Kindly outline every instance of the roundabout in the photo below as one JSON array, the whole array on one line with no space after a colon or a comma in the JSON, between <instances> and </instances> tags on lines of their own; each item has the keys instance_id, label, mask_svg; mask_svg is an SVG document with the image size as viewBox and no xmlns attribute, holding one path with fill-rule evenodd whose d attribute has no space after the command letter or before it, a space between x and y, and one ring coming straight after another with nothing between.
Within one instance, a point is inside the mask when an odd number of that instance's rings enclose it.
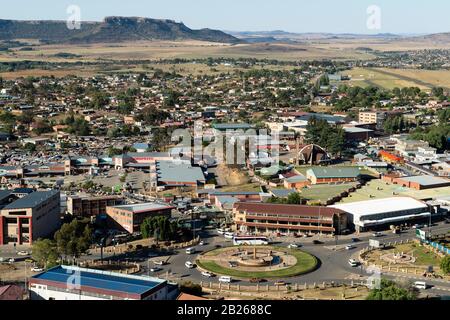
<instances>
[{"instance_id":1,"label":"roundabout","mask_svg":"<svg viewBox=\"0 0 450 320\"><path fill-rule=\"evenodd\" d=\"M312 255L300 250L269 246L239 246L216 249L205 253L197 257L196 263L199 268L213 273L219 275L231 276L231 277L244 279L263 278L271 278L292 277L308 273L313 271L317 268L318 260Z\"/></svg>"}]
</instances>

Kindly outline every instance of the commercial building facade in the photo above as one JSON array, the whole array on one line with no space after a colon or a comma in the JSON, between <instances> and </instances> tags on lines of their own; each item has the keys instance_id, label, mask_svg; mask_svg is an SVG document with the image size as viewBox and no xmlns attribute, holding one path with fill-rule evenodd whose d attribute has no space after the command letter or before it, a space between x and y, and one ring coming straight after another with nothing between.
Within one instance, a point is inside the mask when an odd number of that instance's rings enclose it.
<instances>
[{"instance_id":1,"label":"commercial building facade","mask_svg":"<svg viewBox=\"0 0 450 320\"><path fill-rule=\"evenodd\" d=\"M93 197L89 196L67 196L67 212L73 216L82 217L90 217L99 215L106 214L106 206L114 206L123 204L124 200L121 196L97 196Z\"/></svg>"},{"instance_id":2,"label":"commercial building facade","mask_svg":"<svg viewBox=\"0 0 450 320\"><path fill-rule=\"evenodd\" d=\"M236 225L237 231L261 234L279 233L286 234L301 233L308 234L312 233L327 234L339 234L347 231L347 215L341 210L327 207L279 204L239 202L234 205L233 212L233 219Z\"/></svg>"},{"instance_id":3,"label":"commercial building facade","mask_svg":"<svg viewBox=\"0 0 450 320\"><path fill-rule=\"evenodd\" d=\"M160 216L165 216L169 218L174 207L169 205L154 203L145 203L141 204L136 204L116 206L106 207L106 213L110 219L111 222L113 222L115 227L121 228L129 233L140 232L140 226L145 219L149 217Z\"/></svg>"},{"instance_id":4,"label":"commercial building facade","mask_svg":"<svg viewBox=\"0 0 450 320\"><path fill-rule=\"evenodd\" d=\"M6 191L2 191L0 195L0 245L12 243L23 245L31 245L35 240L49 236L59 227L60 221L60 192L56 190L51 191L33 192L19 198L14 196L12 192Z\"/></svg>"}]
</instances>

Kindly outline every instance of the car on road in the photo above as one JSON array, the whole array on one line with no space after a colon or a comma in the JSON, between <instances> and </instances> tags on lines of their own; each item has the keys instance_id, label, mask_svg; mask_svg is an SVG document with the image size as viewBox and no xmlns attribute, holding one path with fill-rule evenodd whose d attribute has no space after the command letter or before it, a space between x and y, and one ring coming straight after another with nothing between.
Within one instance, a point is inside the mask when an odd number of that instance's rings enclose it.
<instances>
[{"instance_id":1,"label":"car on road","mask_svg":"<svg viewBox=\"0 0 450 320\"><path fill-rule=\"evenodd\" d=\"M428 287L429 286L425 283L427 282L420 281L416 281L413 286L417 289L421 289L426 290Z\"/></svg>"},{"instance_id":2,"label":"car on road","mask_svg":"<svg viewBox=\"0 0 450 320\"><path fill-rule=\"evenodd\" d=\"M153 267L149 270L152 272L158 272L164 269L161 268L159 267Z\"/></svg>"},{"instance_id":3,"label":"car on road","mask_svg":"<svg viewBox=\"0 0 450 320\"><path fill-rule=\"evenodd\" d=\"M288 245L288 248L291 249L295 249L301 247L301 245L296 243L292 243Z\"/></svg>"},{"instance_id":4,"label":"car on road","mask_svg":"<svg viewBox=\"0 0 450 320\"><path fill-rule=\"evenodd\" d=\"M196 249L192 247L191 248L187 248L186 250L186 254L194 254L196 251Z\"/></svg>"},{"instance_id":5,"label":"car on road","mask_svg":"<svg viewBox=\"0 0 450 320\"><path fill-rule=\"evenodd\" d=\"M9 258L11 259L8 259L9 264L10 263L14 263L16 260L13 258Z\"/></svg>"},{"instance_id":6,"label":"car on road","mask_svg":"<svg viewBox=\"0 0 450 320\"><path fill-rule=\"evenodd\" d=\"M347 250L351 250L355 248L356 247L352 245L348 245L344 248Z\"/></svg>"},{"instance_id":7,"label":"car on road","mask_svg":"<svg viewBox=\"0 0 450 320\"><path fill-rule=\"evenodd\" d=\"M384 235L380 232L376 232L371 235L374 237L380 237Z\"/></svg>"},{"instance_id":8,"label":"car on road","mask_svg":"<svg viewBox=\"0 0 450 320\"><path fill-rule=\"evenodd\" d=\"M199 242L200 247L201 246L204 246L205 244L205 242L203 240Z\"/></svg>"},{"instance_id":9,"label":"car on road","mask_svg":"<svg viewBox=\"0 0 450 320\"><path fill-rule=\"evenodd\" d=\"M157 260L159 261L154 261L154 264L157 265L162 266L167 264L167 262L162 260Z\"/></svg>"},{"instance_id":10,"label":"car on road","mask_svg":"<svg viewBox=\"0 0 450 320\"><path fill-rule=\"evenodd\" d=\"M228 276L220 276L218 280L219 282L226 283L230 283L232 282L232 278Z\"/></svg>"},{"instance_id":11,"label":"car on road","mask_svg":"<svg viewBox=\"0 0 450 320\"><path fill-rule=\"evenodd\" d=\"M323 244L323 242L319 240L313 240L313 244L317 245L322 244Z\"/></svg>"},{"instance_id":12,"label":"car on road","mask_svg":"<svg viewBox=\"0 0 450 320\"><path fill-rule=\"evenodd\" d=\"M355 267L359 266L360 265L359 261L358 261L355 259L349 259L348 263L349 263L350 266Z\"/></svg>"},{"instance_id":13,"label":"car on road","mask_svg":"<svg viewBox=\"0 0 450 320\"><path fill-rule=\"evenodd\" d=\"M192 262L188 261L186 261L185 264L186 268L191 269L193 269L195 266Z\"/></svg>"},{"instance_id":14,"label":"car on road","mask_svg":"<svg viewBox=\"0 0 450 320\"><path fill-rule=\"evenodd\" d=\"M228 263L230 268L234 268L237 267L237 263L233 261L229 261L229 263Z\"/></svg>"},{"instance_id":15,"label":"car on road","mask_svg":"<svg viewBox=\"0 0 450 320\"><path fill-rule=\"evenodd\" d=\"M44 270L44 269L36 266L31 268L31 272L43 272Z\"/></svg>"},{"instance_id":16,"label":"car on road","mask_svg":"<svg viewBox=\"0 0 450 320\"><path fill-rule=\"evenodd\" d=\"M286 285L286 282L281 280L276 282L273 284L276 286L282 286Z\"/></svg>"},{"instance_id":17,"label":"car on road","mask_svg":"<svg viewBox=\"0 0 450 320\"><path fill-rule=\"evenodd\" d=\"M358 238L352 238L351 240L353 243L358 242L361 240Z\"/></svg>"},{"instance_id":18,"label":"car on road","mask_svg":"<svg viewBox=\"0 0 450 320\"><path fill-rule=\"evenodd\" d=\"M203 276L209 278L214 277L214 274L213 274L209 272L205 271L200 274Z\"/></svg>"},{"instance_id":19,"label":"car on road","mask_svg":"<svg viewBox=\"0 0 450 320\"><path fill-rule=\"evenodd\" d=\"M16 253L18 254L16 255L22 256L26 256L30 254L28 251L20 251Z\"/></svg>"}]
</instances>

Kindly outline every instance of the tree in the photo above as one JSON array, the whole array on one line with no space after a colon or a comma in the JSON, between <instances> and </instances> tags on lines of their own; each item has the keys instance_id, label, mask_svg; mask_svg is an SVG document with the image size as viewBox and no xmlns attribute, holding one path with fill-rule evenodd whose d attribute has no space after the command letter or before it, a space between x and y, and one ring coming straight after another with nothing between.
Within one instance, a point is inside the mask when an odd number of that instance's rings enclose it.
<instances>
[{"instance_id":1,"label":"tree","mask_svg":"<svg viewBox=\"0 0 450 320\"><path fill-rule=\"evenodd\" d=\"M446 255L441 261L440 266L442 270L445 274L450 274L450 256Z\"/></svg>"},{"instance_id":2,"label":"tree","mask_svg":"<svg viewBox=\"0 0 450 320\"><path fill-rule=\"evenodd\" d=\"M61 225L63 226L55 234L56 246L59 254L67 256L71 256L77 258L88 250L91 244L92 236L92 231L88 224L80 222L76 218L72 222Z\"/></svg>"},{"instance_id":3,"label":"tree","mask_svg":"<svg viewBox=\"0 0 450 320\"><path fill-rule=\"evenodd\" d=\"M372 289L369 293L367 300L416 300L418 295L417 291L410 287L406 288L401 287L394 282L386 279L381 279L380 289Z\"/></svg>"},{"instance_id":4,"label":"tree","mask_svg":"<svg viewBox=\"0 0 450 320\"><path fill-rule=\"evenodd\" d=\"M299 193L298 192L294 192L294 193L289 194L287 200L287 204L302 204L302 199Z\"/></svg>"},{"instance_id":5,"label":"tree","mask_svg":"<svg viewBox=\"0 0 450 320\"><path fill-rule=\"evenodd\" d=\"M39 266L45 267L43 268L46 269L53 266L57 264L58 254L55 242L49 239L39 239L33 243L32 250L32 254L33 258Z\"/></svg>"},{"instance_id":6,"label":"tree","mask_svg":"<svg viewBox=\"0 0 450 320\"><path fill-rule=\"evenodd\" d=\"M154 237L158 241L163 241L174 240L176 237L178 229L178 226L176 222L171 222L167 217L163 216L158 216L154 217L150 217L145 219L141 225L141 232L143 238L147 238Z\"/></svg>"}]
</instances>

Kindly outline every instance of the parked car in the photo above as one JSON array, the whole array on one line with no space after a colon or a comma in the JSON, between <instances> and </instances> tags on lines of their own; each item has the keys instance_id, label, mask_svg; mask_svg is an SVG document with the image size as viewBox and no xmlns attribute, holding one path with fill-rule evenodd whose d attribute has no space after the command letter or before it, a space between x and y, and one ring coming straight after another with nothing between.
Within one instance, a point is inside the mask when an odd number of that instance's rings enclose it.
<instances>
[{"instance_id":1,"label":"parked car","mask_svg":"<svg viewBox=\"0 0 450 320\"><path fill-rule=\"evenodd\" d=\"M192 262L188 261L186 263L185 261L185 266L189 269L193 269L195 266Z\"/></svg>"},{"instance_id":2,"label":"parked car","mask_svg":"<svg viewBox=\"0 0 450 320\"><path fill-rule=\"evenodd\" d=\"M313 244L317 245L322 244L323 244L323 242L319 240L313 240Z\"/></svg>"},{"instance_id":3,"label":"parked car","mask_svg":"<svg viewBox=\"0 0 450 320\"><path fill-rule=\"evenodd\" d=\"M16 253L18 254L16 255L22 256L26 256L30 254L28 251L20 251Z\"/></svg>"},{"instance_id":4,"label":"parked car","mask_svg":"<svg viewBox=\"0 0 450 320\"><path fill-rule=\"evenodd\" d=\"M351 241L355 243L355 242L359 242L361 240L358 238L352 238Z\"/></svg>"},{"instance_id":5,"label":"parked car","mask_svg":"<svg viewBox=\"0 0 450 320\"><path fill-rule=\"evenodd\" d=\"M344 248L347 250L351 250L355 248L356 247L352 245L348 245Z\"/></svg>"},{"instance_id":6,"label":"parked car","mask_svg":"<svg viewBox=\"0 0 450 320\"><path fill-rule=\"evenodd\" d=\"M13 258L11 258L9 259L8 260L9 263L14 263L15 261L15 259Z\"/></svg>"},{"instance_id":7,"label":"parked car","mask_svg":"<svg viewBox=\"0 0 450 320\"><path fill-rule=\"evenodd\" d=\"M205 244L205 242L203 240L199 242L200 247L201 246L204 246Z\"/></svg>"},{"instance_id":8,"label":"parked car","mask_svg":"<svg viewBox=\"0 0 450 320\"><path fill-rule=\"evenodd\" d=\"M282 286L286 285L285 281L280 280L276 282L273 284L276 286Z\"/></svg>"},{"instance_id":9,"label":"parked car","mask_svg":"<svg viewBox=\"0 0 450 320\"><path fill-rule=\"evenodd\" d=\"M162 266L168 264L166 262L162 260L157 260L159 261L154 261L154 264L157 265Z\"/></svg>"},{"instance_id":10,"label":"parked car","mask_svg":"<svg viewBox=\"0 0 450 320\"><path fill-rule=\"evenodd\" d=\"M300 244L292 243L293 244L289 244L288 247L290 249L295 249L300 247L301 245Z\"/></svg>"}]
</instances>

